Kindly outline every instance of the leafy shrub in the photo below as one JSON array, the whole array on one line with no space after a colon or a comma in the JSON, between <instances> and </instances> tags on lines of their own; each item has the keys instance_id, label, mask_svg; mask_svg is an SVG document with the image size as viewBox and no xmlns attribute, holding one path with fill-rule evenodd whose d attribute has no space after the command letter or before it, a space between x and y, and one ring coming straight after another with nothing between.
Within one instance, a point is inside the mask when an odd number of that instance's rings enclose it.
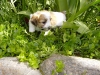
<instances>
[{"instance_id":1,"label":"leafy shrub","mask_svg":"<svg viewBox=\"0 0 100 75\"><path fill-rule=\"evenodd\" d=\"M100 46L99 48L100 42L100 35L99 19L100 12L99 7L99 0L95 0L95 1L91 3L91 0L89 0L90 4L87 8L82 7L82 4L81 6L81 10L80 10L78 9L79 5L77 6L78 1L80 1L81 0L77 0L77 3L73 6L70 6L73 5L73 4L72 0L68 1L72 4L68 5L69 7L69 9L68 9L64 6L65 7L61 7L63 2L62 0L62 4L60 1L54 0L26 0L22 1L20 0L16 0L16 2L10 2L6 0L1 0L0 2L1 6L0 15L1 16L0 21L0 57L9 56L16 56L18 57L20 61L24 61L30 63L28 64L34 68L38 68L40 63L54 53L58 53L66 55L72 55L99 59L100 57L100 50L99 52ZM28 19L29 17L30 12L34 12L38 10L45 9L46 9L47 5L49 10L56 10L61 11L64 9L68 10L71 10L67 12L68 21L64 23L64 27L59 29L59 28L52 30L48 36L44 36L44 32L38 33L40 32L30 33L28 31L28 26L26 18ZM82 11L82 8L83 9L85 10ZM72 13L71 11L72 9L73 11ZM66 2L66 1L64 2L65 4ZM59 8L57 7L58 5L59 7ZM86 31L89 30L88 32Z\"/></svg>"}]
</instances>

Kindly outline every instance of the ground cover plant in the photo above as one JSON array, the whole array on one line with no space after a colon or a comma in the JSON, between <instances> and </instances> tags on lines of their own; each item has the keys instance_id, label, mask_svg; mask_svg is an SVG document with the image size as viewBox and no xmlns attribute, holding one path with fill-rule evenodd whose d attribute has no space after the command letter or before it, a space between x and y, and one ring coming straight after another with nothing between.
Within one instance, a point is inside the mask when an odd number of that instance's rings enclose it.
<instances>
[{"instance_id":1,"label":"ground cover plant","mask_svg":"<svg viewBox=\"0 0 100 75\"><path fill-rule=\"evenodd\" d=\"M0 57L11 56L18 57L20 61L23 61L28 62L30 66L34 68L38 68L40 63L51 55L51 54L58 53L66 55L71 55L85 57L99 59L100 57L100 14L100 1L98 0L55 0L1 0L0 3L0 46ZM28 30L28 24L29 14L34 12L38 10L47 10L58 11L62 11L66 10L67 22L66 21L61 29L56 28L55 30L51 31L49 35L47 36L43 36L44 32L39 33L37 32L33 33L29 33Z\"/></svg>"}]
</instances>

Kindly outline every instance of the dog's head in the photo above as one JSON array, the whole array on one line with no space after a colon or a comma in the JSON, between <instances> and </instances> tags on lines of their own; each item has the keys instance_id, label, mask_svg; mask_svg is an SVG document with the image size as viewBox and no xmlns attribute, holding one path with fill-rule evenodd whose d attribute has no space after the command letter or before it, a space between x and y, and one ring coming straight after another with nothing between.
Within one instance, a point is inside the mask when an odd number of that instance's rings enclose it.
<instances>
[{"instance_id":1,"label":"dog's head","mask_svg":"<svg viewBox=\"0 0 100 75\"><path fill-rule=\"evenodd\" d=\"M40 28L44 28L42 27L45 25L47 21L47 19L44 14L36 15L34 13L30 19L30 22L35 26Z\"/></svg>"},{"instance_id":2,"label":"dog's head","mask_svg":"<svg viewBox=\"0 0 100 75\"><path fill-rule=\"evenodd\" d=\"M41 29L45 29L49 27L51 23L50 23L50 14L48 12L39 12L39 11L35 13L30 15L30 19L29 22L31 22L32 25L34 25L34 27L39 28L41 30ZM29 25L30 26L30 25ZM30 28L30 27L29 28Z\"/></svg>"}]
</instances>

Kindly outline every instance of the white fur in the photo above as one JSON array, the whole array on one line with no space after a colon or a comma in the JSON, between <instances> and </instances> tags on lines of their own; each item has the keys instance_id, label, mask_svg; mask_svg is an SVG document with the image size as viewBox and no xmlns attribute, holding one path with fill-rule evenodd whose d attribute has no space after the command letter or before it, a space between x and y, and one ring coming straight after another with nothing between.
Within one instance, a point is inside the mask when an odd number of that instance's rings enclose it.
<instances>
[{"instance_id":1,"label":"white fur","mask_svg":"<svg viewBox=\"0 0 100 75\"><path fill-rule=\"evenodd\" d=\"M55 26L57 27L58 26L62 26L64 24L62 23L66 21L66 17L65 14L64 14L60 12L53 12L53 13L56 17L57 21Z\"/></svg>"}]
</instances>

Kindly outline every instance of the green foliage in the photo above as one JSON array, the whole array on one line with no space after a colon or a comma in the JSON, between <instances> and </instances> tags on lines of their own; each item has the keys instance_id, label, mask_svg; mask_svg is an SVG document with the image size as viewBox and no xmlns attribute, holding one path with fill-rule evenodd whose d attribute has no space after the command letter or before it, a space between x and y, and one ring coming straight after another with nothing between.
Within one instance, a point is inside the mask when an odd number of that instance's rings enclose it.
<instances>
[{"instance_id":1,"label":"green foliage","mask_svg":"<svg viewBox=\"0 0 100 75\"><path fill-rule=\"evenodd\" d=\"M66 55L72 55L99 59L100 57L100 33L100 28L99 24L100 20L100 9L99 11L100 4L100 0L74 0L76 1L70 0L62 0L64 1L58 0L14 0L9 1L7 0L1 0L0 3L0 27L0 57L11 56L17 56L22 63L24 61L30 63L28 64L34 68L38 68L40 63L44 60L49 56L54 53L58 53ZM44 36L44 32L41 32L40 34L37 32L33 33L29 33L28 30L28 19L31 11L32 13L38 10L42 10L45 9L56 11L61 11L66 10L67 14L67 20L64 24L62 28L57 28L49 32L51 33L47 36Z\"/></svg>"},{"instance_id":2,"label":"green foliage","mask_svg":"<svg viewBox=\"0 0 100 75\"><path fill-rule=\"evenodd\" d=\"M56 60L55 63L56 68L52 71L52 75L56 75L54 74L59 73L63 72L64 66L64 65L63 61L59 60ZM65 73L65 75L66 75L66 74Z\"/></svg>"},{"instance_id":3,"label":"green foliage","mask_svg":"<svg viewBox=\"0 0 100 75\"><path fill-rule=\"evenodd\" d=\"M78 21L81 19L77 20L80 15L82 16L85 11L91 6L99 2L100 2L99 0L92 1L92 2L89 0L73 0L75 1L71 0L63 0L63 2L60 1L62 0L57 1L59 0L56 0L57 3L59 7L59 10L62 11L66 10L67 11L67 15L68 19L67 22L64 23L63 28L70 28L68 27L72 28L76 28L74 27L76 26L80 27L76 30L80 33L87 33L88 29L89 30L87 26L84 22L80 21L82 22Z\"/></svg>"},{"instance_id":4,"label":"green foliage","mask_svg":"<svg viewBox=\"0 0 100 75\"><path fill-rule=\"evenodd\" d=\"M55 62L56 66L56 71L58 72L62 72L64 68L64 64L63 61L58 60Z\"/></svg>"}]
</instances>

